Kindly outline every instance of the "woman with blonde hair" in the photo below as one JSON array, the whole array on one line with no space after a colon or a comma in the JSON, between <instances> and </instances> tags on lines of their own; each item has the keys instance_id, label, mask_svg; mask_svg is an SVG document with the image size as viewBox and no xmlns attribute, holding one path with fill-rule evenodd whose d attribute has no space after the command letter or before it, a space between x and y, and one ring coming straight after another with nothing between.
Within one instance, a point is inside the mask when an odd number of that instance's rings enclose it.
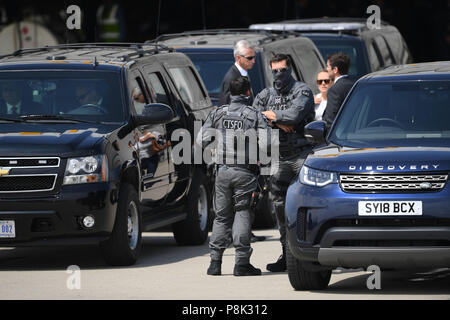
<instances>
[{"instance_id":1,"label":"woman with blonde hair","mask_svg":"<svg viewBox=\"0 0 450 320\"><path fill-rule=\"evenodd\" d=\"M327 93L328 89L332 86L332 82L330 78L326 69L323 69L318 73L317 78L317 83L320 93L316 95L314 100L315 102L315 120L317 121L322 120L322 117L327 105Z\"/></svg>"}]
</instances>

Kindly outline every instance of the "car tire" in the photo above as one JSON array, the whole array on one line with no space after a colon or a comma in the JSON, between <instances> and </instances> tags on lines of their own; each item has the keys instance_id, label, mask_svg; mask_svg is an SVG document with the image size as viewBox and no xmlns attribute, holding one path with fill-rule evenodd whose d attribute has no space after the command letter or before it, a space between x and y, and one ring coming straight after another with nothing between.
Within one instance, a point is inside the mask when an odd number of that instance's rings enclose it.
<instances>
[{"instance_id":1,"label":"car tire","mask_svg":"<svg viewBox=\"0 0 450 320\"><path fill-rule=\"evenodd\" d=\"M136 189L130 184L124 183L120 190L115 222L113 230L110 238L100 244L101 251L105 261L110 265L115 266L127 266L135 264L139 256L142 245L142 219L139 204L139 199Z\"/></svg>"},{"instance_id":2,"label":"car tire","mask_svg":"<svg viewBox=\"0 0 450 320\"><path fill-rule=\"evenodd\" d=\"M176 242L180 245L203 245L208 237L208 233L213 220L213 213L211 207L211 199L210 188L205 174L200 170L195 170L191 188L191 189L187 197L187 207L186 205L187 216L185 220L173 224L172 228Z\"/></svg>"},{"instance_id":3,"label":"car tire","mask_svg":"<svg viewBox=\"0 0 450 320\"><path fill-rule=\"evenodd\" d=\"M315 272L307 271L303 266L301 261L294 257L287 245L286 256L287 254L287 267L289 280L292 286L296 290L321 290L326 289L328 285L330 280L332 271L328 270Z\"/></svg>"},{"instance_id":4,"label":"car tire","mask_svg":"<svg viewBox=\"0 0 450 320\"><path fill-rule=\"evenodd\" d=\"M271 228L275 227L277 223L272 202L268 192L266 193L260 201L257 206L255 210L255 217L253 225L254 228L259 228L264 229Z\"/></svg>"}]
</instances>

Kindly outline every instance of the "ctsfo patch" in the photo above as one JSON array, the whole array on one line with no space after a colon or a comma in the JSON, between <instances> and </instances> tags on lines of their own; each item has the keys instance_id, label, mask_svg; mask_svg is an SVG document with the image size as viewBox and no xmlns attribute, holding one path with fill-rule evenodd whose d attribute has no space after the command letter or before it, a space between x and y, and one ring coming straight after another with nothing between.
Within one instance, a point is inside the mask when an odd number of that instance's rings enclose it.
<instances>
[{"instance_id":1,"label":"ctsfo patch","mask_svg":"<svg viewBox=\"0 0 450 320\"><path fill-rule=\"evenodd\" d=\"M243 120L225 119L224 119L222 123L223 128L228 129L234 130L243 129Z\"/></svg>"}]
</instances>

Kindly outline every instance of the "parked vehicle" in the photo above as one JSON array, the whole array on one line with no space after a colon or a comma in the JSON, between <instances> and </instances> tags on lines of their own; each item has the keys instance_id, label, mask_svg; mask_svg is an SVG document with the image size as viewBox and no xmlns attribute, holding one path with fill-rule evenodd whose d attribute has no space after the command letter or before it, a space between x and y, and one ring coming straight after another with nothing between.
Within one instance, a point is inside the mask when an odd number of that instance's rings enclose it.
<instances>
[{"instance_id":1,"label":"parked vehicle","mask_svg":"<svg viewBox=\"0 0 450 320\"><path fill-rule=\"evenodd\" d=\"M251 80L253 95L255 96L263 89L272 85L273 79L269 64L270 59L274 53L284 53L291 57L293 64L293 77L308 84L313 90L317 90L316 79L317 72L323 69L325 65L318 50L310 40L297 34L283 35L278 35L268 32L264 32L235 29L221 29L217 30L209 30L185 32L177 34L170 34L162 35L155 40L156 43L162 43L169 46L173 46L177 51L185 53L193 62L204 81L213 104L217 102L223 78L228 70L235 62L233 48L237 41L244 39L256 45L256 63L248 73Z\"/></svg>"},{"instance_id":2,"label":"parked vehicle","mask_svg":"<svg viewBox=\"0 0 450 320\"><path fill-rule=\"evenodd\" d=\"M312 122L305 127L306 134L319 145L307 159L298 177L288 190L286 202L286 211L288 242L287 264L291 285L298 290L324 289L328 285L332 269L336 267L355 268L377 265L381 268L450 267L450 187L448 181L450 166L450 61L412 65L395 66L363 77L355 85L340 110L329 134L325 137L325 122Z\"/></svg>"},{"instance_id":3,"label":"parked vehicle","mask_svg":"<svg viewBox=\"0 0 450 320\"><path fill-rule=\"evenodd\" d=\"M412 57L405 41L397 28L385 22L380 22L380 29L374 29L368 28L366 19L352 18L317 18L315 19L309 19L289 20L265 24L254 24L249 27L252 30L266 30L274 32L301 32L303 36L310 38L320 51L325 61L328 54L330 54L341 51L349 55L351 62L351 66L349 72L349 76L355 81L366 74L377 71L392 65L412 63Z\"/></svg>"},{"instance_id":4,"label":"parked vehicle","mask_svg":"<svg viewBox=\"0 0 450 320\"><path fill-rule=\"evenodd\" d=\"M212 219L210 186L205 167L200 165L175 164L171 152L180 141L172 141L172 133L179 129L194 136L194 120L205 120L212 106L199 75L188 57L162 45L118 44L76 44L19 50L0 59L0 123L0 246L98 243L107 262L113 265L130 265L138 261L141 245L141 232L172 224L176 242L183 245L199 245L205 242ZM10 111L18 96L21 100L16 115Z\"/></svg>"}]
</instances>

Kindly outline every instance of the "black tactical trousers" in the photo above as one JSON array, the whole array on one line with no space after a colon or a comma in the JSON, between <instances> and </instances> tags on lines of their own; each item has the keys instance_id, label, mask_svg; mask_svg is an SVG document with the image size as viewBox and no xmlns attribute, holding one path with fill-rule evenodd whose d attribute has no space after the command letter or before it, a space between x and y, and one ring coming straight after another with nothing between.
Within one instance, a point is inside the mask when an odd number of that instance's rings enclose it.
<instances>
[{"instance_id":1,"label":"black tactical trousers","mask_svg":"<svg viewBox=\"0 0 450 320\"><path fill-rule=\"evenodd\" d=\"M256 190L257 182L256 175L245 169L222 165L218 170L215 183L215 203L216 215L213 223L213 227L209 245L211 250L211 260L222 260L223 253L229 244L230 234L232 237L235 250L235 264L242 265L248 264L252 251L251 244L251 228L254 216L250 206L252 193Z\"/></svg>"},{"instance_id":2,"label":"black tactical trousers","mask_svg":"<svg viewBox=\"0 0 450 320\"><path fill-rule=\"evenodd\" d=\"M278 169L271 176L271 193L280 233L280 242L284 248L286 244L286 234L285 211L285 203L287 190L292 180L297 178L303 164L306 158L312 149L308 148L300 151L289 157L280 159L278 163Z\"/></svg>"}]
</instances>

